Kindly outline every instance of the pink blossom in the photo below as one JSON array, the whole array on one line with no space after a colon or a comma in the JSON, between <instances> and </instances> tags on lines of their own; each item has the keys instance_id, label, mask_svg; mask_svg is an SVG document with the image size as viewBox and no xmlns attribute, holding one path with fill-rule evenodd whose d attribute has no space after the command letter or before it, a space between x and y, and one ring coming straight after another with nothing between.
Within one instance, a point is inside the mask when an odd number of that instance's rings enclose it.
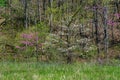
<instances>
[{"instance_id":1,"label":"pink blossom","mask_svg":"<svg viewBox=\"0 0 120 80\"><path fill-rule=\"evenodd\" d=\"M16 46L17 50L18 49L22 48L20 46Z\"/></svg>"},{"instance_id":2,"label":"pink blossom","mask_svg":"<svg viewBox=\"0 0 120 80\"><path fill-rule=\"evenodd\" d=\"M21 47L20 50L25 50L27 48L25 47Z\"/></svg>"},{"instance_id":3,"label":"pink blossom","mask_svg":"<svg viewBox=\"0 0 120 80\"><path fill-rule=\"evenodd\" d=\"M111 26L113 26L117 24L113 21L111 20L108 20L107 24Z\"/></svg>"},{"instance_id":4,"label":"pink blossom","mask_svg":"<svg viewBox=\"0 0 120 80\"><path fill-rule=\"evenodd\" d=\"M31 44L31 42L29 41L21 41L21 43L27 45Z\"/></svg>"},{"instance_id":5,"label":"pink blossom","mask_svg":"<svg viewBox=\"0 0 120 80\"><path fill-rule=\"evenodd\" d=\"M33 46L34 45L31 41L31 43L29 43L29 46Z\"/></svg>"},{"instance_id":6,"label":"pink blossom","mask_svg":"<svg viewBox=\"0 0 120 80\"><path fill-rule=\"evenodd\" d=\"M42 47L44 45L40 43L39 46L40 47Z\"/></svg>"},{"instance_id":7,"label":"pink blossom","mask_svg":"<svg viewBox=\"0 0 120 80\"><path fill-rule=\"evenodd\" d=\"M25 39L32 39L33 35L34 34L22 34L21 37Z\"/></svg>"},{"instance_id":8,"label":"pink blossom","mask_svg":"<svg viewBox=\"0 0 120 80\"><path fill-rule=\"evenodd\" d=\"M113 15L116 16L118 18L120 18L120 13L117 13Z\"/></svg>"},{"instance_id":9,"label":"pink blossom","mask_svg":"<svg viewBox=\"0 0 120 80\"><path fill-rule=\"evenodd\" d=\"M24 50L26 48L24 47L16 46L17 49Z\"/></svg>"},{"instance_id":10,"label":"pink blossom","mask_svg":"<svg viewBox=\"0 0 120 80\"><path fill-rule=\"evenodd\" d=\"M25 46L21 47L17 47L19 46L16 47L22 50L23 50L27 47L25 45L29 46L30 47L35 47L36 43L36 41L40 40L39 39L38 32L33 32L35 33L31 32L32 33L25 33L21 34L21 38L22 36L23 40L19 42ZM37 44L41 47L43 45L39 44L41 45Z\"/></svg>"},{"instance_id":11,"label":"pink blossom","mask_svg":"<svg viewBox=\"0 0 120 80\"><path fill-rule=\"evenodd\" d=\"M36 41L39 39L37 35L35 38Z\"/></svg>"},{"instance_id":12,"label":"pink blossom","mask_svg":"<svg viewBox=\"0 0 120 80\"><path fill-rule=\"evenodd\" d=\"M23 38L26 38L27 36L27 34L23 33L25 34L21 34L22 39Z\"/></svg>"}]
</instances>

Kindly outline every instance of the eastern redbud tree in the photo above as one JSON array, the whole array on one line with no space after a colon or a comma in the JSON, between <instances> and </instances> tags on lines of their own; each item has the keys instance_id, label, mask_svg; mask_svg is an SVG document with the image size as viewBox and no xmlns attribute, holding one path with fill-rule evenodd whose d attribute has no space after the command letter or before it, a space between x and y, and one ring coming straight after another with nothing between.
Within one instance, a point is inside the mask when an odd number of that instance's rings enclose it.
<instances>
[{"instance_id":1,"label":"eastern redbud tree","mask_svg":"<svg viewBox=\"0 0 120 80\"><path fill-rule=\"evenodd\" d=\"M43 44L45 41L45 39L47 35L48 31L48 27L45 25L43 24L45 23L42 23L38 24L35 26L28 28L28 30L26 30L21 33L19 33L16 39L16 46L15 44L17 53L24 54L22 55L32 56L36 55L36 51L37 51L37 55L41 53Z\"/></svg>"}]
</instances>

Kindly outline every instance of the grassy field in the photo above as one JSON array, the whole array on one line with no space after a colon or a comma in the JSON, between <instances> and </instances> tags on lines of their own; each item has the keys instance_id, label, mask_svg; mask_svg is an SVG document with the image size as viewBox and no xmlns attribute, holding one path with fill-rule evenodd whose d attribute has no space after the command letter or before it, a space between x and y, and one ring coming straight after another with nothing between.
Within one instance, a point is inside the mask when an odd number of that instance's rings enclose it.
<instances>
[{"instance_id":1,"label":"grassy field","mask_svg":"<svg viewBox=\"0 0 120 80\"><path fill-rule=\"evenodd\" d=\"M45 63L40 63L28 62L30 63L22 62L24 63L20 62L19 63L17 62L0 62L0 80L120 80L120 68L119 64L118 66L110 66L106 65L106 66L101 65L97 65L90 63L84 63L84 64L82 63L77 64L79 63L73 64L67 64Z\"/></svg>"}]
</instances>

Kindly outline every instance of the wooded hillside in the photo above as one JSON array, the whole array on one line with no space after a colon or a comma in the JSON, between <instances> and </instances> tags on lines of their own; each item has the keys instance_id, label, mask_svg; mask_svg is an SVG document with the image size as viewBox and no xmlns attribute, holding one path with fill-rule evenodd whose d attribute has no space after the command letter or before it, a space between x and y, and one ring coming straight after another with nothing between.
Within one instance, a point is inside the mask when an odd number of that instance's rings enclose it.
<instances>
[{"instance_id":1,"label":"wooded hillside","mask_svg":"<svg viewBox=\"0 0 120 80\"><path fill-rule=\"evenodd\" d=\"M0 0L0 54L0 58L1 60L24 61L36 61L34 60L41 61L58 61L70 63L70 62L79 61L83 61L96 60L100 61L111 60L115 59L116 60L120 60L120 1L118 0Z\"/></svg>"}]
</instances>

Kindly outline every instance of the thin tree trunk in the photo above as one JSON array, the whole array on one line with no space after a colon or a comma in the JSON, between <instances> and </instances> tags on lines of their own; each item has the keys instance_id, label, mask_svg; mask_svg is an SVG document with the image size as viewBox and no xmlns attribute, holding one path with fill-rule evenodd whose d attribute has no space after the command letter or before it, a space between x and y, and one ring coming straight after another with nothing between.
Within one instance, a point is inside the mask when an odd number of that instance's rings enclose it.
<instances>
[{"instance_id":1,"label":"thin tree trunk","mask_svg":"<svg viewBox=\"0 0 120 80\"><path fill-rule=\"evenodd\" d=\"M108 31L107 18L107 7L104 7L104 14L103 12L104 16L104 36L105 34L104 38L104 42L105 48L104 46L105 52L107 55L108 53Z\"/></svg>"},{"instance_id":2,"label":"thin tree trunk","mask_svg":"<svg viewBox=\"0 0 120 80\"><path fill-rule=\"evenodd\" d=\"M50 11L49 22L50 28L50 32L52 32L52 21L53 17L52 10L52 6L53 0L49 0L49 5L50 9L51 13Z\"/></svg>"},{"instance_id":3,"label":"thin tree trunk","mask_svg":"<svg viewBox=\"0 0 120 80\"><path fill-rule=\"evenodd\" d=\"M8 0L8 5L9 11L9 15L11 18L11 0Z\"/></svg>"},{"instance_id":4,"label":"thin tree trunk","mask_svg":"<svg viewBox=\"0 0 120 80\"><path fill-rule=\"evenodd\" d=\"M71 25L67 25L67 36L66 34L67 42L67 48L71 47L70 46L70 26ZM72 61L71 51L69 49L67 52L67 63L71 63ZM69 10L68 5L69 7L69 2L70 1L66 0L66 8L67 20L66 18L67 22L66 20L67 24L68 24L68 20Z\"/></svg>"},{"instance_id":5,"label":"thin tree trunk","mask_svg":"<svg viewBox=\"0 0 120 80\"><path fill-rule=\"evenodd\" d=\"M46 0L43 0L43 14L45 18L44 19L46 18Z\"/></svg>"},{"instance_id":6,"label":"thin tree trunk","mask_svg":"<svg viewBox=\"0 0 120 80\"><path fill-rule=\"evenodd\" d=\"M37 7L38 7L37 11L38 9L37 13L38 21L41 21L40 10L40 0L37 0Z\"/></svg>"},{"instance_id":7,"label":"thin tree trunk","mask_svg":"<svg viewBox=\"0 0 120 80\"><path fill-rule=\"evenodd\" d=\"M113 28L114 26L112 24L111 28L112 38L112 44L114 44L114 33ZM114 9L113 15L116 13L117 9L116 11L116 6ZM114 16L113 16L112 21L114 21Z\"/></svg>"},{"instance_id":8,"label":"thin tree trunk","mask_svg":"<svg viewBox=\"0 0 120 80\"><path fill-rule=\"evenodd\" d=\"M27 12L28 8L27 10L28 6L28 1L27 0L23 0L25 1L24 4L24 9L25 21L24 19L25 25L26 30L28 27L28 10Z\"/></svg>"},{"instance_id":9,"label":"thin tree trunk","mask_svg":"<svg viewBox=\"0 0 120 80\"><path fill-rule=\"evenodd\" d=\"M99 47L99 43L98 30L98 9L96 3L93 4L94 8L94 12L93 13L94 17L94 21L95 31L96 38L97 50L99 54L100 52Z\"/></svg>"}]
</instances>

